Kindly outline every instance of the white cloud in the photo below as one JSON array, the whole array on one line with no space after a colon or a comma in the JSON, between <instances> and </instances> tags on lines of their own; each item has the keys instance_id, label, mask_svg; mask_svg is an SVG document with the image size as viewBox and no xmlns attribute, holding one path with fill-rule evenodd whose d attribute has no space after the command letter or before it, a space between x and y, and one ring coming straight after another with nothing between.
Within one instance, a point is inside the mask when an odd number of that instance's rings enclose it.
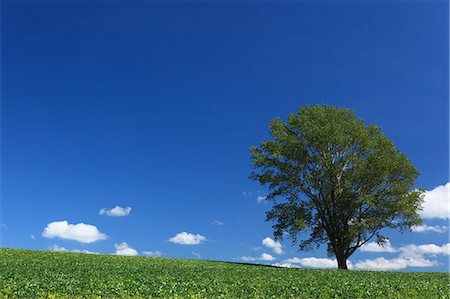
<instances>
[{"instance_id":1,"label":"white cloud","mask_svg":"<svg viewBox=\"0 0 450 299\"><path fill-rule=\"evenodd\" d=\"M32 235L31 233L30 238L32 240L36 240L36 238L33 233Z\"/></svg>"},{"instance_id":2,"label":"white cloud","mask_svg":"<svg viewBox=\"0 0 450 299\"><path fill-rule=\"evenodd\" d=\"M444 226L437 226L439 225L433 226L423 225L420 225L412 227L412 231L417 233L428 232L445 233L448 229L448 227Z\"/></svg>"},{"instance_id":3,"label":"white cloud","mask_svg":"<svg viewBox=\"0 0 450 299\"><path fill-rule=\"evenodd\" d=\"M225 225L224 224L224 222L219 220L215 220L210 224L221 226Z\"/></svg>"},{"instance_id":4,"label":"white cloud","mask_svg":"<svg viewBox=\"0 0 450 299\"><path fill-rule=\"evenodd\" d=\"M287 259L283 261L283 264L288 265L293 266L293 264L297 264L303 267L315 268L326 269L333 268L337 268L337 262L335 259L325 258L319 258L313 257L301 258L295 257L293 258ZM348 260L348 267L351 268L351 264Z\"/></svg>"},{"instance_id":5,"label":"white cloud","mask_svg":"<svg viewBox=\"0 0 450 299\"><path fill-rule=\"evenodd\" d=\"M424 199L423 210L419 213L422 218L428 219L435 218L446 219L450 219L449 207L450 181L447 184L439 186L429 191L426 191Z\"/></svg>"},{"instance_id":6,"label":"white cloud","mask_svg":"<svg viewBox=\"0 0 450 299\"><path fill-rule=\"evenodd\" d=\"M257 202L260 203L264 202L266 200L266 196L258 196L257 198Z\"/></svg>"},{"instance_id":7,"label":"white cloud","mask_svg":"<svg viewBox=\"0 0 450 299\"><path fill-rule=\"evenodd\" d=\"M134 256L138 255L138 252L134 249L129 246L126 242L123 242L119 244L115 244L114 246L116 250L114 254L116 255L127 256Z\"/></svg>"},{"instance_id":8,"label":"white cloud","mask_svg":"<svg viewBox=\"0 0 450 299\"><path fill-rule=\"evenodd\" d=\"M53 246L49 247L49 250L53 252L73 252L77 253L94 254L99 254L98 252L94 252L86 250L81 250L75 249L69 250L63 247L56 245L51 245Z\"/></svg>"},{"instance_id":9,"label":"white cloud","mask_svg":"<svg viewBox=\"0 0 450 299\"><path fill-rule=\"evenodd\" d=\"M247 262L254 261L271 261L277 259L271 255L267 253L262 253L260 257L257 257L243 256L238 259L240 259Z\"/></svg>"},{"instance_id":10,"label":"white cloud","mask_svg":"<svg viewBox=\"0 0 450 299\"><path fill-rule=\"evenodd\" d=\"M182 232L169 239L169 242L176 244L187 245L197 245L201 243L207 239L203 235L197 234L193 234L186 232Z\"/></svg>"},{"instance_id":11,"label":"white cloud","mask_svg":"<svg viewBox=\"0 0 450 299\"><path fill-rule=\"evenodd\" d=\"M380 246L373 242L369 248L372 252L399 252L398 256L394 258L389 258L380 257L372 259L366 259L358 261L354 264L348 260L347 263L349 269L380 271L387 271L400 270L409 267L429 267L438 266L439 262L435 260L431 260L425 257L428 256L438 256L436 255L450 256L450 243L447 243L440 246L435 244L428 244L418 245L412 244L403 246L397 249L394 248L388 243L390 251L386 251L386 248L380 249ZM280 263L271 264L274 266L291 268L296 267L325 268L337 268L337 263L335 259L325 258L314 258L316 257L302 258L296 257L284 260Z\"/></svg>"},{"instance_id":12,"label":"white cloud","mask_svg":"<svg viewBox=\"0 0 450 299\"><path fill-rule=\"evenodd\" d=\"M199 258L197 259L201 258L201 254L200 254L196 252L192 251L192 255L196 258Z\"/></svg>"},{"instance_id":13,"label":"white cloud","mask_svg":"<svg viewBox=\"0 0 450 299\"><path fill-rule=\"evenodd\" d=\"M386 239L386 243L382 246L379 245L375 242L370 242L360 247L359 250L363 252L391 252L389 253L397 252L397 250L391 246L390 241Z\"/></svg>"},{"instance_id":14,"label":"white cloud","mask_svg":"<svg viewBox=\"0 0 450 299\"><path fill-rule=\"evenodd\" d=\"M128 216L132 210L131 207L126 207L124 208L119 206L115 206L115 207L110 209L102 208L99 213L101 215L106 215L112 217L121 217Z\"/></svg>"},{"instance_id":15,"label":"white cloud","mask_svg":"<svg viewBox=\"0 0 450 299\"><path fill-rule=\"evenodd\" d=\"M396 252L400 252L402 256L406 256L411 257L409 256L428 255L450 255L450 243L445 244L441 246L434 244L425 244L419 245L411 244L403 246L397 249L391 246L391 245L388 239L384 247L379 245L375 242L371 242L364 245L360 248L361 251L366 252L389 252L391 253Z\"/></svg>"},{"instance_id":16,"label":"white cloud","mask_svg":"<svg viewBox=\"0 0 450 299\"><path fill-rule=\"evenodd\" d=\"M69 251L66 248L58 246L59 245L51 245L53 246L49 247L49 250L55 252L64 252Z\"/></svg>"},{"instance_id":17,"label":"white cloud","mask_svg":"<svg viewBox=\"0 0 450 299\"><path fill-rule=\"evenodd\" d=\"M403 256L411 257L415 257L425 255L429 255L433 256L440 255L444 255L449 256L450 254L450 243L447 243L441 246L434 244L429 244L417 245L413 244L404 246L399 249Z\"/></svg>"},{"instance_id":18,"label":"white cloud","mask_svg":"<svg viewBox=\"0 0 450 299\"><path fill-rule=\"evenodd\" d=\"M354 269L363 270L384 271L404 269L408 267L429 267L439 265L436 261L427 260L422 257L416 258L401 258L401 257L390 259L386 259L383 257L378 257L380 258L362 260L357 262Z\"/></svg>"},{"instance_id":19,"label":"white cloud","mask_svg":"<svg viewBox=\"0 0 450 299\"><path fill-rule=\"evenodd\" d=\"M48 238L56 238L56 237L64 239L73 240L84 243L90 243L98 241L107 239L108 237L106 234L102 233L98 230L96 226L91 225L82 223L74 224L70 224L66 221L56 221L48 224L47 225L42 234L43 237Z\"/></svg>"},{"instance_id":20,"label":"white cloud","mask_svg":"<svg viewBox=\"0 0 450 299\"><path fill-rule=\"evenodd\" d=\"M381 257L373 259L367 259L359 261L355 264L355 269L366 270L382 271L389 270L397 270L404 269L408 267L431 267L440 265L437 261L425 258L426 255L433 256L441 255L448 256L450 255L450 242L441 246L434 244L427 244L419 245L411 244L400 247L397 251L401 253L396 258L388 259Z\"/></svg>"},{"instance_id":21,"label":"white cloud","mask_svg":"<svg viewBox=\"0 0 450 299\"><path fill-rule=\"evenodd\" d=\"M260 257L260 260L267 261L271 261L277 259L271 255L267 253L262 253Z\"/></svg>"},{"instance_id":22,"label":"white cloud","mask_svg":"<svg viewBox=\"0 0 450 299\"><path fill-rule=\"evenodd\" d=\"M243 256L238 259L248 262L253 261L259 260L257 259L259 258L247 256Z\"/></svg>"},{"instance_id":23,"label":"white cloud","mask_svg":"<svg viewBox=\"0 0 450 299\"><path fill-rule=\"evenodd\" d=\"M144 251L143 250L142 255L146 256L155 257L160 257L164 254L160 251Z\"/></svg>"},{"instance_id":24,"label":"white cloud","mask_svg":"<svg viewBox=\"0 0 450 299\"><path fill-rule=\"evenodd\" d=\"M272 249L275 254L283 254L282 245L280 242L276 241L275 241L269 237L266 237L266 238L262 240L262 244L267 247L271 249Z\"/></svg>"}]
</instances>

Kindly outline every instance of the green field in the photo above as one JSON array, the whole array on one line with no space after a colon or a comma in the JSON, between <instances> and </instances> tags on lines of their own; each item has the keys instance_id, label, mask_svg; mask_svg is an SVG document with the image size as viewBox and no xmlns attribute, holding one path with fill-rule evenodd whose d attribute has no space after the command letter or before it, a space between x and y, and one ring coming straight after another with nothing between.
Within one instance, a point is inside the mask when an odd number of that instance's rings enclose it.
<instances>
[{"instance_id":1,"label":"green field","mask_svg":"<svg viewBox=\"0 0 450 299\"><path fill-rule=\"evenodd\" d=\"M449 273L410 273L289 269L221 262L158 258L142 257L125 257L106 255L95 255L75 253L59 253L10 249L0 249L0 298L191 298L431 298L449 298Z\"/></svg>"}]
</instances>

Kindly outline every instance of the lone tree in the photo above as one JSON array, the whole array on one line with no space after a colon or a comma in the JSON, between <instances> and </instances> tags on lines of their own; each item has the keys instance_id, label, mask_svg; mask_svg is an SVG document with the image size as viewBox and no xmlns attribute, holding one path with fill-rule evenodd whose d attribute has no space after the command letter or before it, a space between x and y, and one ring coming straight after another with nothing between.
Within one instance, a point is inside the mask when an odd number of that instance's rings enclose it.
<instances>
[{"instance_id":1,"label":"lone tree","mask_svg":"<svg viewBox=\"0 0 450 299\"><path fill-rule=\"evenodd\" d=\"M299 249L305 251L326 243L329 256L335 255L339 269L347 269L347 260L356 250L374 237L378 244L383 245L387 239L381 234L381 230L387 227L403 231L421 222L418 213L423 200L423 189L412 189L419 173L406 156L400 152L388 138L384 136L380 128L374 125L366 126L351 110L321 105L301 107L297 114L291 114L286 123L277 117L270 122L270 133L273 139L250 148L254 169L250 177L268 187L269 193L266 199L274 201L274 206L267 214L267 221L273 221L274 235L275 239L282 239L286 235L290 237L293 244L299 243ZM300 236L308 232L310 237L300 240Z\"/></svg>"}]
</instances>

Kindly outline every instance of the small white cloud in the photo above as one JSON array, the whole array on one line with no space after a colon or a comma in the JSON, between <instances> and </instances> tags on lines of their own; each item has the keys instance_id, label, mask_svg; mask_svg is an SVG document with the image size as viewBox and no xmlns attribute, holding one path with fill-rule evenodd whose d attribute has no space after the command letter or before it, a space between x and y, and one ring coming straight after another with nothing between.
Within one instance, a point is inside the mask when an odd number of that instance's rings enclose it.
<instances>
[{"instance_id":1,"label":"small white cloud","mask_svg":"<svg viewBox=\"0 0 450 299\"><path fill-rule=\"evenodd\" d=\"M422 218L429 219L435 218L446 219L450 219L449 205L450 191L450 181L447 184L439 186L429 191L425 191L423 210L419 213Z\"/></svg>"},{"instance_id":2,"label":"small white cloud","mask_svg":"<svg viewBox=\"0 0 450 299\"><path fill-rule=\"evenodd\" d=\"M126 207L124 208L119 206L115 206L115 207L110 209L102 208L99 213L100 215L104 215L112 217L121 217L128 216L132 210L131 207Z\"/></svg>"},{"instance_id":3,"label":"small white cloud","mask_svg":"<svg viewBox=\"0 0 450 299\"><path fill-rule=\"evenodd\" d=\"M51 245L53 246L49 247L49 250L53 252L73 252L77 253L94 254L99 254L98 252L94 252L86 250L82 250L74 249L69 250L63 247L56 245Z\"/></svg>"},{"instance_id":4,"label":"small white cloud","mask_svg":"<svg viewBox=\"0 0 450 299\"><path fill-rule=\"evenodd\" d=\"M238 259L248 262L255 261L271 261L277 259L271 255L267 253L263 253L259 256L261 257L257 257L243 256Z\"/></svg>"},{"instance_id":5,"label":"small white cloud","mask_svg":"<svg viewBox=\"0 0 450 299\"><path fill-rule=\"evenodd\" d=\"M437 226L439 225L433 226L423 225L419 225L411 228L413 232L418 233L426 232L445 233L448 229L448 227L444 226Z\"/></svg>"},{"instance_id":6,"label":"small white cloud","mask_svg":"<svg viewBox=\"0 0 450 299\"><path fill-rule=\"evenodd\" d=\"M91 225L82 223L74 224L70 224L66 221L56 221L48 224L41 235L46 238L59 238L64 239L73 240L84 243L90 243L98 241L107 239L109 237L107 235L102 233L98 230L96 226Z\"/></svg>"},{"instance_id":7,"label":"small white cloud","mask_svg":"<svg viewBox=\"0 0 450 299\"><path fill-rule=\"evenodd\" d=\"M293 266L293 264L298 264L303 267L314 268L326 269L337 268L337 262L335 259L325 258L318 258L314 257L300 258L295 257L293 258L287 259L283 261L283 264ZM348 268L352 268L351 264L348 260L347 265L348 263Z\"/></svg>"},{"instance_id":8,"label":"small white cloud","mask_svg":"<svg viewBox=\"0 0 450 299\"><path fill-rule=\"evenodd\" d=\"M146 256L155 257L160 257L164 254L160 251L144 251L143 250L142 255Z\"/></svg>"},{"instance_id":9,"label":"small white cloud","mask_svg":"<svg viewBox=\"0 0 450 299\"><path fill-rule=\"evenodd\" d=\"M201 258L201 254L200 254L196 252L192 251L192 255L196 258L199 258L197 259Z\"/></svg>"},{"instance_id":10,"label":"small white cloud","mask_svg":"<svg viewBox=\"0 0 450 299\"><path fill-rule=\"evenodd\" d=\"M67 249L63 247L56 245L51 245L53 246L49 247L49 250L55 252L67 252Z\"/></svg>"},{"instance_id":11,"label":"small white cloud","mask_svg":"<svg viewBox=\"0 0 450 299\"><path fill-rule=\"evenodd\" d=\"M127 256L134 256L138 255L138 252L134 249L129 246L126 242L123 242L119 244L115 244L114 246L116 250L114 254L116 255Z\"/></svg>"},{"instance_id":12,"label":"small white cloud","mask_svg":"<svg viewBox=\"0 0 450 299\"><path fill-rule=\"evenodd\" d=\"M258 259L258 258L247 256L243 256L238 259L248 262L253 261L259 260Z\"/></svg>"},{"instance_id":13,"label":"small white cloud","mask_svg":"<svg viewBox=\"0 0 450 299\"><path fill-rule=\"evenodd\" d=\"M271 255L267 253L262 253L260 257L260 260L267 261L271 261L277 259Z\"/></svg>"},{"instance_id":14,"label":"small white cloud","mask_svg":"<svg viewBox=\"0 0 450 299\"><path fill-rule=\"evenodd\" d=\"M389 253L397 252L397 250L391 246L390 241L388 240L386 240L386 242L383 246L379 245L375 242L370 242L360 247L359 250L363 252L391 252Z\"/></svg>"},{"instance_id":15,"label":"small white cloud","mask_svg":"<svg viewBox=\"0 0 450 299\"><path fill-rule=\"evenodd\" d=\"M221 226L225 225L224 224L224 222L219 220L215 220L210 224Z\"/></svg>"},{"instance_id":16,"label":"small white cloud","mask_svg":"<svg viewBox=\"0 0 450 299\"><path fill-rule=\"evenodd\" d=\"M36 240L36 238L33 233L32 235L31 233L30 238L32 240Z\"/></svg>"},{"instance_id":17,"label":"small white cloud","mask_svg":"<svg viewBox=\"0 0 450 299\"><path fill-rule=\"evenodd\" d=\"M266 237L266 238L262 240L262 244L267 247L273 250L274 253L279 254L283 254L282 245L280 242L276 241L275 241L269 237Z\"/></svg>"},{"instance_id":18,"label":"small white cloud","mask_svg":"<svg viewBox=\"0 0 450 299\"><path fill-rule=\"evenodd\" d=\"M187 245L197 245L201 243L207 239L203 235L197 234L193 234L186 232L182 232L177 234L173 237L169 239L169 242L176 244Z\"/></svg>"},{"instance_id":19,"label":"small white cloud","mask_svg":"<svg viewBox=\"0 0 450 299\"><path fill-rule=\"evenodd\" d=\"M266 200L266 196L258 196L257 198L257 202L260 203L264 202Z\"/></svg>"}]
</instances>

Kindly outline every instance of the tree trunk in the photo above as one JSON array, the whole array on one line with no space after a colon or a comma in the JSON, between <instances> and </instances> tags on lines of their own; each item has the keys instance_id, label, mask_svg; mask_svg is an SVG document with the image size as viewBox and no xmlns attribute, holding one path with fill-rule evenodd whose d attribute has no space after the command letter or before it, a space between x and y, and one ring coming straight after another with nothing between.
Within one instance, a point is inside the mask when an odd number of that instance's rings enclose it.
<instances>
[{"instance_id":1,"label":"tree trunk","mask_svg":"<svg viewBox=\"0 0 450 299\"><path fill-rule=\"evenodd\" d=\"M348 270L347 265L347 258L346 258L343 256L338 256L337 254L336 259L337 257L338 269Z\"/></svg>"}]
</instances>

